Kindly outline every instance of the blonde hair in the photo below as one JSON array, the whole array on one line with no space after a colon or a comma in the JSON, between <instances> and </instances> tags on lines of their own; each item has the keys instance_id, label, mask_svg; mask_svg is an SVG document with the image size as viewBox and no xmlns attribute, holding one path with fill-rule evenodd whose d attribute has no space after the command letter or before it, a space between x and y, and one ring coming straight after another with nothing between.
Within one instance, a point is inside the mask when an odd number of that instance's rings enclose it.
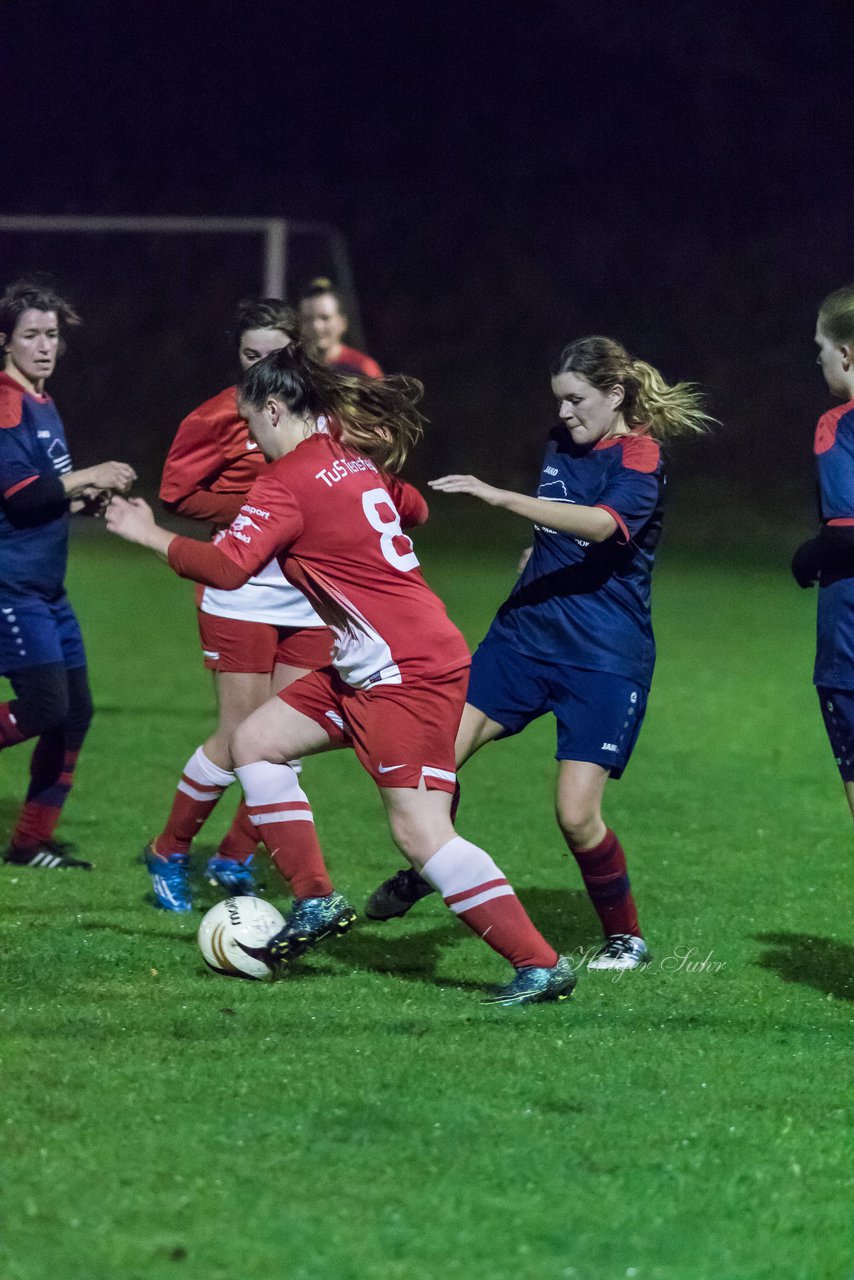
<instances>
[{"instance_id":1,"label":"blonde hair","mask_svg":"<svg viewBox=\"0 0 854 1280\"><path fill-rule=\"evenodd\" d=\"M628 426L635 429L644 428L660 441L678 436L703 433L714 420L704 411L702 397L696 384L688 382L668 384L658 370L648 363L633 358L619 342L607 337L595 335L577 340L565 347L552 370L552 377L569 372L579 374L598 390L605 392L617 385L623 386L624 398L621 411Z\"/></svg>"},{"instance_id":2,"label":"blonde hair","mask_svg":"<svg viewBox=\"0 0 854 1280\"><path fill-rule=\"evenodd\" d=\"M854 285L848 285L834 291L825 298L820 307L818 315L818 323L823 333L835 343L840 345L854 343Z\"/></svg>"},{"instance_id":3,"label":"blonde hair","mask_svg":"<svg viewBox=\"0 0 854 1280\"><path fill-rule=\"evenodd\" d=\"M327 417L331 434L348 446L371 458L381 470L396 472L403 466L409 451L422 435L424 419L415 407L423 393L423 385L415 379L402 376L377 378L349 375L311 359L298 341L294 342L253 364L242 376L238 384L238 400L258 409L271 397L280 398L293 413Z\"/></svg>"}]
</instances>

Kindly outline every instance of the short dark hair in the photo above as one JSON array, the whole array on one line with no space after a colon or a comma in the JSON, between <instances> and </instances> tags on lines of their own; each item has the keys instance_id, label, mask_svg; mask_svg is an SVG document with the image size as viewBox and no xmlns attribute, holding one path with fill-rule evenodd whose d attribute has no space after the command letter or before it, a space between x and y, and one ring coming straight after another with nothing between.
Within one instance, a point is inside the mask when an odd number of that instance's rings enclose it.
<instances>
[{"instance_id":1,"label":"short dark hair","mask_svg":"<svg viewBox=\"0 0 854 1280\"><path fill-rule=\"evenodd\" d=\"M64 336L66 330L81 323L80 317L72 305L56 291L50 278L42 275L31 275L20 278L7 286L0 297L0 335L4 335L6 341L10 339L21 315L26 311L32 309L45 312L56 312L60 334Z\"/></svg>"},{"instance_id":2,"label":"short dark hair","mask_svg":"<svg viewBox=\"0 0 854 1280\"><path fill-rule=\"evenodd\" d=\"M235 337L238 345L243 334L249 330L262 328L279 330L287 335L292 341L297 338L298 325L294 311L282 299L268 297L241 299L237 308L235 326Z\"/></svg>"}]
</instances>

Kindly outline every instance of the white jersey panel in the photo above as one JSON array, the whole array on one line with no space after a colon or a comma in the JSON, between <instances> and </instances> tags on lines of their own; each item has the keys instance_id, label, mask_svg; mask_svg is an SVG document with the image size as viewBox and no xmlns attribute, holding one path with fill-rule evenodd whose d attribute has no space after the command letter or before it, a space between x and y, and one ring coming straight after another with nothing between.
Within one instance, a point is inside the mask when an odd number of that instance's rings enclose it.
<instances>
[{"instance_id":1,"label":"white jersey panel","mask_svg":"<svg viewBox=\"0 0 854 1280\"><path fill-rule=\"evenodd\" d=\"M240 588L230 591L209 587L205 587L200 607L201 611L216 616L265 623L279 627L296 628L318 628L326 626L303 594L286 579L275 558Z\"/></svg>"}]
</instances>

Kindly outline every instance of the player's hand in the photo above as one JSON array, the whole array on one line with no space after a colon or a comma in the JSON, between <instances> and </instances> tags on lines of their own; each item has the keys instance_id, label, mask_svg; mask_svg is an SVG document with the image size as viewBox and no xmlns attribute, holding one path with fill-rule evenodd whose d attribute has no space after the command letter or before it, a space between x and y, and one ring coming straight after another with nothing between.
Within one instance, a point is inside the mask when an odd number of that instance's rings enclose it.
<instances>
[{"instance_id":1,"label":"player's hand","mask_svg":"<svg viewBox=\"0 0 854 1280\"><path fill-rule=\"evenodd\" d=\"M820 544L821 540L819 536L802 543L795 552L791 564L791 571L798 585L805 589L812 587L818 582L820 574Z\"/></svg>"},{"instance_id":2,"label":"player's hand","mask_svg":"<svg viewBox=\"0 0 854 1280\"><path fill-rule=\"evenodd\" d=\"M88 474L89 484L94 488L125 493L129 491L137 477L134 469L128 463L109 461L97 465L89 469Z\"/></svg>"},{"instance_id":3,"label":"player's hand","mask_svg":"<svg viewBox=\"0 0 854 1280\"><path fill-rule=\"evenodd\" d=\"M108 530L130 542L145 546L157 527L152 510L148 504L141 498L126 499L115 495L107 507L105 519Z\"/></svg>"},{"instance_id":4,"label":"player's hand","mask_svg":"<svg viewBox=\"0 0 854 1280\"><path fill-rule=\"evenodd\" d=\"M70 510L72 514L79 514L92 518L101 518L105 513L112 496L111 491L96 488L92 486L88 486L70 501Z\"/></svg>"},{"instance_id":5,"label":"player's hand","mask_svg":"<svg viewBox=\"0 0 854 1280\"><path fill-rule=\"evenodd\" d=\"M521 575L524 571L532 554L533 550L533 546L528 546L523 551L520 557L517 567L517 575Z\"/></svg>"},{"instance_id":6,"label":"player's hand","mask_svg":"<svg viewBox=\"0 0 854 1280\"><path fill-rule=\"evenodd\" d=\"M490 505L500 505L504 491L486 484L475 476L452 474L427 482L432 489L442 492L467 494L478 498L486 502Z\"/></svg>"}]
</instances>

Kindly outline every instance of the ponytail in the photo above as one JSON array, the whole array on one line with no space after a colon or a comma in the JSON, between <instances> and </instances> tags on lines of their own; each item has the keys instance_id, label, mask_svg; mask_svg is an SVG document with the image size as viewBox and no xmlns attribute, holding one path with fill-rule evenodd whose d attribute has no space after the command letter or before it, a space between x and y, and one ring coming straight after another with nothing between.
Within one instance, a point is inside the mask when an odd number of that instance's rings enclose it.
<instances>
[{"instance_id":1,"label":"ponytail","mask_svg":"<svg viewBox=\"0 0 854 1280\"><path fill-rule=\"evenodd\" d=\"M594 387L604 392L619 384L624 390L622 412L627 425L634 430L643 428L660 441L682 435L701 434L713 420L704 410L702 397L696 384L688 382L668 384L658 370L646 362L633 358L619 342L603 336L591 336L573 342L563 350L552 370L553 377L569 371L581 375Z\"/></svg>"},{"instance_id":2,"label":"ponytail","mask_svg":"<svg viewBox=\"0 0 854 1280\"><path fill-rule=\"evenodd\" d=\"M423 394L423 384L412 378L395 376L379 379L347 374L317 362L307 355L301 343L296 342L270 354L245 371L238 385L238 399L259 410L270 397L281 399L292 413L326 417L331 436L373 460L381 470L395 472L402 467L410 450L423 434L424 419L415 407Z\"/></svg>"}]
</instances>

